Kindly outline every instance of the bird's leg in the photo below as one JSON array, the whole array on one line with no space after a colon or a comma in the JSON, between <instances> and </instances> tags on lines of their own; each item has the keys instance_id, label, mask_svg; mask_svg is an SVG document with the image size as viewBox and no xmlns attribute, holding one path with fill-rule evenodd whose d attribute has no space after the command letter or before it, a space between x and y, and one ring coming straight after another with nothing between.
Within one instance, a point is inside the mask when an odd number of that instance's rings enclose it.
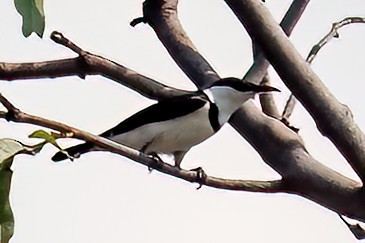
<instances>
[{"instance_id":1,"label":"bird's leg","mask_svg":"<svg viewBox=\"0 0 365 243\"><path fill-rule=\"evenodd\" d=\"M159 155L155 152L150 152L149 154L148 152L148 157L150 157L154 162L148 165L148 169L151 173L154 168L158 168L161 163L165 163L164 162Z\"/></svg>"},{"instance_id":2,"label":"bird's leg","mask_svg":"<svg viewBox=\"0 0 365 243\"><path fill-rule=\"evenodd\" d=\"M197 168L192 169L189 171L193 171L197 173L197 176L196 181L199 185L197 189L197 190L201 188L205 182L205 181L207 177L207 175L201 167L197 167Z\"/></svg>"},{"instance_id":3,"label":"bird's leg","mask_svg":"<svg viewBox=\"0 0 365 243\"><path fill-rule=\"evenodd\" d=\"M142 147L141 152L148 155L154 162L148 165L148 171L151 172L152 172L153 168L157 168L158 167L160 163L164 163L164 162L156 152L150 152L146 153L147 149L152 142L151 140L150 142L148 142Z\"/></svg>"},{"instance_id":4,"label":"bird's leg","mask_svg":"<svg viewBox=\"0 0 365 243\"><path fill-rule=\"evenodd\" d=\"M174 162L176 163L173 165L179 169L181 169L180 165L182 160L187 152L188 151L175 151L173 154L174 158Z\"/></svg>"},{"instance_id":5,"label":"bird's leg","mask_svg":"<svg viewBox=\"0 0 365 243\"><path fill-rule=\"evenodd\" d=\"M197 173L197 176L196 181L199 185L197 189L200 189L204 183L207 176L203 169L200 167L192 169L189 171L193 171ZM180 165L182 160L183 159L185 155L188 151L175 151L173 154L175 162L175 167L178 167L176 168L181 169Z\"/></svg>"}]
</instances>

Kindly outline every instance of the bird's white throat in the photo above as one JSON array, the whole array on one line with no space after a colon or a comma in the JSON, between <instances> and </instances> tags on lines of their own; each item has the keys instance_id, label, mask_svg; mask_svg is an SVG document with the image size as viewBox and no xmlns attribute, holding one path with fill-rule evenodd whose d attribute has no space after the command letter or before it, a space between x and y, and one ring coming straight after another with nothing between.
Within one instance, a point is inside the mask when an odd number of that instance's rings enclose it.
<instances>
[{"instance_id":1,"label":"bird's white throat","mask_svg":"<svg viewBox=\"0 0 365 243\"><path fill-rule=\"evenodd\" d=\"M228 121L230 117L236 110L242 106L242 104L251 98L253 98L255 94L254 92L241 92L234 89L230 87L222 86L214 86L204 91L210 99L213 102L217 105L219 112L218 120L221 126Z\"/></svg>"}]
</instances>

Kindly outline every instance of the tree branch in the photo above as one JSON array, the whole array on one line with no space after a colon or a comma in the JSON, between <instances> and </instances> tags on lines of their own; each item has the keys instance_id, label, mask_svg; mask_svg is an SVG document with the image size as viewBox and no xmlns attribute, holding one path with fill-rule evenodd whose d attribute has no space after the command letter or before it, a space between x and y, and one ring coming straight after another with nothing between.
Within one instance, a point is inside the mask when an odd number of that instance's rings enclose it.
<instances>
[{"instance_id":1,"label":"tree branch","mask_svg":"<svg viewBox=\"0 0 365 243\"><path fill-rule=\"evenodd\" d=\"M53 31L50 38L55 42L64 46L70 49L76 53L77 54L81 56L82 56L85 51L83 50L78 46L67 38L61 33L57 31Z\"/></svg>"},{"instance_id":2,"label":"tree branch","mask_svg":"<svg viewBox=\"0 0 365 243\"><path fill-rule=\"evenodd\" d=\"M280 24L281 27L287 36L290 36L295 27L305 10L310 0L294 0L289 8L286 13ZM265 84L269 85L269 78L267 72L267 68L269 67L269 63L264 55L256 44L253 44L254 50L254 64L246 74L244 78L249 79L253 76L258 78L261 76L254 73L261 69L262 71L266 70L266 75L262 79L261 84ZM270 116L278 119L282 119L279 113L272 94L261 94L260 99L261 105L264 113Z\"/></svg>"},{"instance_id":3,"label":"tree branch","mask_svg":"<svg viewBox=\"0 0 365 243\"><path fill-rule=\"evenodd\" d=\"M357 17L347 17L340 21L332 24L332 27L328 34L323 37L317 44L313 46L311 50L306 59L308 63L312 63L312 62L320 50L334 38L338 38L340 37L338 31L338 30L347 25L348 25L356 23L365 23L365 18Z\"/></svg>"},{"instance_id":4,"label":"tree branch","mask_svg":"<svg viewBox=\"0 0 365 243\"><path fill-rule=\"evenodd\" d=\"M74 58L50 61L27 63L8 63L0 62L0 79L10 81L20 79L52 78L76 75L84 79L86 75L101 75L117 82L118 83L130 88L144 96L149 98L158 100L179 95L188 93L189 91L180 90L162 84L149 78L139 74L132 70L112 61L97 55L85 51L58 32L53 32L50 37L55 41L69 48L79 54L79 57Z\"/></svg>"},{"instance_id":5,"label":"tree branch","mask_svg":"<svg viewBox=\"0 0 365 243\"><path fill-rule=\"evenodd\" d=\"M288 122L289 124L289 119L293 112L294 108L296 104L296 99L293 94L290 94L290 95L287 101L283 110L283 112L281 116L283 120Z\"/></svg>"},{"instance_id":6,"label":"tree branch","mask_svg":"<svg viewBox=\"0 0 365 243\"><path fill-rule=\"evenodd\" d=\"M158 161L144 154L139 151L113 141L69 126L62 123L24 113L17 108L8 100L4 96L0 94L0 103L6 107L8 111L6 114L0 114L0 118L6 119L13 122L26 123L40 126L55 130L69 135L66 137L79 139L93 143L106 150L126 157L136 162L164 173L190 182L196 182L202 185L222 189L243 191L273 193L286 192L286 188L283 182L279 180L273 181L234 180L206 176L202 179L198 178L198 172L180 169L176 167L163 162Z\"/></svg>"},{"instance_id":7,"label":"tree branch","mask_svg":"<svg viewBox=\"0 0 365 243\"><path fill-rule=\"evenodd\" d=\"M287 86L309 112L315 121L320 132L325 136L329 138L346 159L363 182L365 180L365 136L354 121L350 111L347 106L340 104L296 50L280 27L277 24L266 8L260 2L253 0L241 1L225 0L245 27L251 36L260 45L266 56Z\"/></svg>"},{"instance_id":8,"label":"tree branch","mask_svg":"<svg viewBox=\"0 0 365 243\"><path fill-rule=\"evenodd\" d=\"M143 16L144 22L149 24L154 30L160 40L176 63L195 84L195 85L201 89L220 78L210 65L198 52L198 51L183 29L177 17L177 8L178 0L158 1L160 0L146 0L143 4Z\"/></svg>"},{"instance_id":9,"label":"tree branch","mask_svg":"<svg viewBox=\"0 0 365 243\"><path fill-rule=\"evenodd\" d=\"M284 32L289 36L290 36L294 28L298 22L305 10L310 0L294 0L285 15L280 24ZM255 61L253 65L250 67L249 71L245 74L244 79L248 82L259 84L266 74L268 68L270 64L262 53ZM261 51L256 51L259 52Z\"/></svg>"}]
</instances>

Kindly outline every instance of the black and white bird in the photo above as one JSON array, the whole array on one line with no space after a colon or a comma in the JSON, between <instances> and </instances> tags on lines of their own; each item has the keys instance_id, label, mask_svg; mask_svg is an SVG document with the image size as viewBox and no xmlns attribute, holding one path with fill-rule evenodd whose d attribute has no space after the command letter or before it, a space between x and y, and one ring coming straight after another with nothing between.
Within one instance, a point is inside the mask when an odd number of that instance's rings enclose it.
<instances>
[{"instance_id":1,"label":"black and white bird","mask_svg":"<svg viewBox=\"0 0 365 243\"><path fill-rule=\"evenodd\" d=\"M275 91L280 91L270 86L261 86L243 82L236 78L225 78L215 82L205 90L162 100L138 112L100 135L114 141L128 146L150 155L167 154L174 156L175 166L179 167L182 160L187 151L192 147L202 142L217 132L229 119L234 112L257 93L261 93ZM87 142L66 149L68 156L62 151L55 154L52 158L53 161L58 161L73 157L78 157L82 154L90 151L101 150L93 144Z\"/></svg>"}]
</instances>

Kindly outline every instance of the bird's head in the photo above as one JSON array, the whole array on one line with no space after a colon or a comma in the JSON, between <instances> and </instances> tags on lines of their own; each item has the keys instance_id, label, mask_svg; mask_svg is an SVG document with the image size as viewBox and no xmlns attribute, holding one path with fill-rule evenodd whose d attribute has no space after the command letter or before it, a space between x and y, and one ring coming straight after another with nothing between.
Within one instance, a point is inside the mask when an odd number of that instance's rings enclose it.
<instances>
[{"instance_id":1,"label":"bird's head","mask_svg":"<svg viewBox=\"0 0 365 243\"><path fill-rule=\"evenodd\" d=\"M213 102L216 102L222 99L233 100L237 99L242 101L242 103L250 98L253 98L255 94L271 92L275 91L280 92L278 89L267 85L256 85L251 83L243 82L239 78L229 77L228 78L224 78L217 81L213 83L206 89L206 93L211 93L213 97Z\"/></svg>"},{"instance_id":2,"label":"bird's head","mask_svg":"<svg viewBox=\"0 0 365 243\"><path fill-rule=\"evenodd\" d=\"M255 97L255 94L271 92L276 91L280 91L273 87L265 85L257 85L250 83L244 82L237 78L230 77L221 79L215 82L206 89L204 91L209 97L218 107L219 111L223 116L220 123L226 122L233 113L244 103L251 98Z\"/></svg>"},{"instance_id":3,"label":"bird's head","mask_svg":"<svg viewBox=\"0 0 365 243\"><path fill-rule=\"evenodd\" d=\"M249 94L254 95L254 94L270 92L274 91L281 92L278 89L267 85L256 85L251 83L243 82L240 79L232 77L227 77L229 78L224 78L217 81L211 84L207 89L214 90L232 90L236 92L239 92L243 94Z\"/></svg>"}]
</instances>

